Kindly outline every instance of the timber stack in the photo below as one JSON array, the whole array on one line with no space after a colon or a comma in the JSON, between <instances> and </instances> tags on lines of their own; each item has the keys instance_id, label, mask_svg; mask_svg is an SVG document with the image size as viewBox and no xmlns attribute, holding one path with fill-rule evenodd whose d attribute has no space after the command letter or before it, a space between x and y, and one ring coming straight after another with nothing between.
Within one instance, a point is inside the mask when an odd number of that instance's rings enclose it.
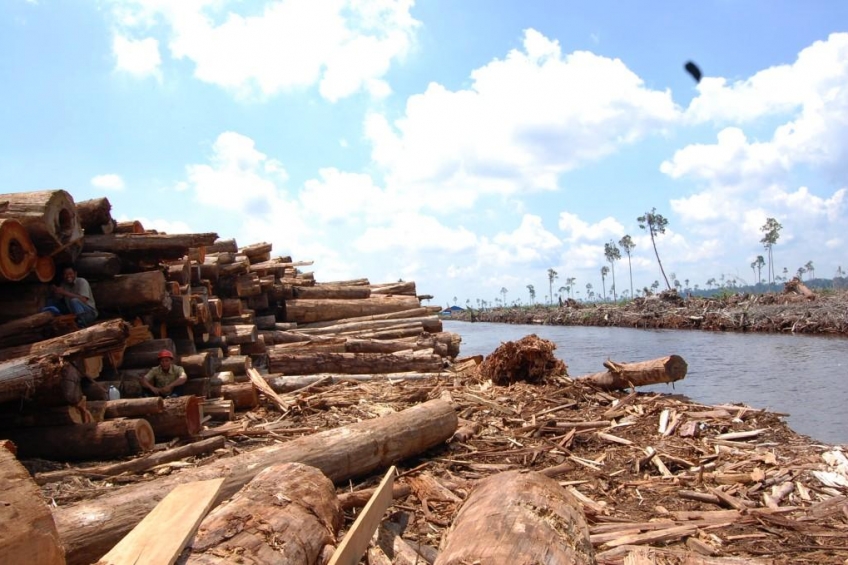
<instances>
[{"instance_id":1,"label":"timber stack","mask_svg":"<svg viewBox=\"0 0 848 565\"><path fill-rule=\"evenodd\" d=\"M145 229L140 221L116 222L106 197L77 202L64 190L0 194L0 437L16 442L19 456L64 460L107 459L149 451L157 441L198 436L205 414L216 419L232 419L235 410L257 407L260 391L286 391L310 378L345 375L355 379L439 374L459 352L459 336L442 331L437 306L422 306L413 281L374 285L367 279L318 283L313 273L300 270L313 262L273 255L270 242L241 246L214 233L167 234ZM74 265L79 276L88 280L100 315L90 327L78 328L73 316L56 316L44 310L64 265ZM189 377L183 398L157 402L143 398L139 379L158 363L157 356L163 348L172 352ZM256 370L269 385L256 388L248 373ZM107 400L112 385L120 392L121 400Z\"/></svg>"}]
</instances>

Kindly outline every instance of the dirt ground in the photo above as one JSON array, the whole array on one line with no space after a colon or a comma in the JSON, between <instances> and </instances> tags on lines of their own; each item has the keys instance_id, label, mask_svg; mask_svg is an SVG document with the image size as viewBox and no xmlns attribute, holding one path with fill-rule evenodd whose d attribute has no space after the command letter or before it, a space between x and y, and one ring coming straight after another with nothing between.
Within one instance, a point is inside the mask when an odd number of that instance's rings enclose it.
<instances>
[{"instance_id":1,"label":"dirt ground","mask_svg":"<svg viewBox=\"0 0 848 565\"><path fill-rule=\"evenodd\" d=\"M225 424L228 446L212 455L164 465L140 476L122 476L101 480L76 477L43 486L45 495L60 505L99 495L126 482L143 481L259 446L399 411L430 398L451 398L460 418L459 428L450 442L399 465L397 484L406 488L394 501L388 521L409 545L418 549L423 563L432 561L459 507L480 479L510 469L546 472L577 498L585 514L598 563L619 564L637 554L652 563L848 563L848 461L843 448L820 444L789 429L779 414L740 405L705 406L674 395L625 391L601 391L567 377L567 367L553 361L553 344L534 338L493 352L482 365L479 358L455 364L461 370L450 376L414 381L348 381L311 389L298 396L296 409L283 420L271 404L239 415L240 426ZM382 476L376 474L337 488L346 510L346 528L352 526L359 505L343 502L350 493L376 486ZM29 461L32 472L55 468L55 464ZM384 549L391 560L391 546Z\"/></svg>"}]
</instances>

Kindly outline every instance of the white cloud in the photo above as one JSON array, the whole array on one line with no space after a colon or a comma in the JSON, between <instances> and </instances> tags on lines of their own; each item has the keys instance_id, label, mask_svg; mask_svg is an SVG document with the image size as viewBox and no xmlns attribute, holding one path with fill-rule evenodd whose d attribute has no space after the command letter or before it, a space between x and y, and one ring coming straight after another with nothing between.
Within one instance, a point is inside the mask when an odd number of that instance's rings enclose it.
<instances>
[{"instance_id":1,"label":"white cloud","mask_svg":"<svg viewBox=\"0 0 848 565\"><path fill-rule=\"evenodd\" d=\"M424 93L408 98L404 116L392 122L383 114L368 115L364 131L373 144L372 159L386 170L387 186L426 196L421 205L450 201L454 207L470 207L479 195L494 194L506 195L557 188L559 175L589 162L595 161L649 134L663 131L681 117L668 91L652 91L619 60L606 58L585 51L562 55L559 44L530 28L525 33L523 48L471 72L472 85L466 90L453 91L432 82Z\"/></svg>"},{"instance_id":2,"label":"white cloud","mask_svg":"<svg viewBox=\"0 0 848 565\"><path fill-rule=\"evenodd\" d=\"M116 69L140 77L153 76L161 79L160 67L161 63L158 41L150 37L139 40L134 40L116 33L113 39L112 50Z\"/></svg>"},{"instance_id":3,"label":"white cloud","mask_svg":"<svg viewBox=\"0 0 848 565\"><path fill-rule=\"evenodd\" d=\"M385 97L391 90L383 78L393 63L403 59L413 46L415 31L420 24L409 15L414 0L389 1L381 0L282 0L261 2L261 9L223 0L182 0L175 2L160 0L121 0L115 3L114 16L119 24L129 28L144 28L155 22L164 23L170 33L169 46L173 58L193 62L197 79L226 89L241 97L267 97L283 92L317 85L321 95L328 100L335 101L364 90L377 97Z\"/></svg>"},{"instance_id":4,"label":"white cloud","mask_svg":"<svg viewBox=\"0 0 848 565\"><path fill-rule=\"evenodd\" d=\"M93 177L90 182L92 186L102 189L118 191L124 190L125 184L122 177L116 174L103 174Z\"/></svg>"},{"instance_id":5,"label":"white cloud","mask_svg":"<svg viewBox=\"0 0 848 565\"><path fill-rule=\"evenodd\" d=\"M558 225L561 230L566 233L568 241L573 242L588 241L592 242L605 241L611 238L617 240L625 234L625 227L614 218L610 217L605 218L594 224L590 224L584 221L574 214L567 212L561 212L560 215Z\"/></svg>"},{"instance_id":6,"label":"white cloud","mask_svg":"<svg viewBox=\"0 0 848 565\"><path fill-rule=\"evenodd\" d=\"M435 218L412 213L395 215L386 227L368 227L355 242L355 248L363 252L372 253L393 250L422 251L435 251L455 253L472 248L477 244L476 237L472 232L462 227L450 228L443 225Z\"/></svg>"}]
</instances>

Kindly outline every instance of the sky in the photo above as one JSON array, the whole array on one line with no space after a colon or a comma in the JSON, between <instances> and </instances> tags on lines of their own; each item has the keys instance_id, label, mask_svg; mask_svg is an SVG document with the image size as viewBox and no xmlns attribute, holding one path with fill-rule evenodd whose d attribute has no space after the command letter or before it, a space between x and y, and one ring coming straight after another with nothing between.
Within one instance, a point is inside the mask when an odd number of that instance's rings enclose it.
<instances>
[{"instance_id":1,"label":"sky","mask_svg":"<svg viewBox=\"0 0 848 565\"><path fill-rule=\"evenodd\" d=\"M758 255L768 256L761 242L767 217L783 225L773 252L775 273L794 272L812 260L815 276L827 278L848 267L845 229L848 211L848 2L777 0L630 1L469 0L1 0L0 17L0 193L64 188L78 201L107 196L114 217L168 233L214 232L241 245L272 242L273 254L309 262L318 282L367 278L373 283L411 280L438 305L529 302L532 284L536 303L556 298L568 283L574 298L611 294L612 274L602 279L605 243L630 235L636 247L614 263L616 294L630 293L629 267L635 291L662 279L650 238L636 218L654 209L669 222L655 244L664 269L684 286L705 288L710 279L753 283L767 274L750 268ZM683 69L689 59L701 68L700 83Z\"/></svg>"}]
</instances>

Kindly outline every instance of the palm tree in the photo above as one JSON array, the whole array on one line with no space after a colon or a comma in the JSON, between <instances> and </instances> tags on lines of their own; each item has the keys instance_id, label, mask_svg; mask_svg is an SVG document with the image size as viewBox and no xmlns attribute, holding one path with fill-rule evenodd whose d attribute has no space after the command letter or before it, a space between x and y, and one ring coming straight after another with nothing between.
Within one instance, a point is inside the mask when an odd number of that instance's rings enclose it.
<instances>
[{"instance_id":1,"label":"palm tree","mask_svg":"<svg viewBox=\"0 0 848 565\"><path fill-rule=\"evenodd\" d=\"M552 299L553 295L552 289L553 281L558 278L558 274L553 268L549 268L547 272L548 277L549 281L549 303L552 303Z\"/></svg>"},{"instance_id":2,"label":"palm tree","mask_svg":"<svg viewBox=\"0 0 848 565\"><path fill-rule=\"evenodd\" d=\"M810 280L814 277L814 273L815 269L814 268L813 261L811 260L804 265L806 269L806 270L809 274L808 280Z\"/></svg>"},{"instance_id":3,"label":"palm tree","mask_svg":"<svg viewBox=\"0 0 848 565\"><path fill-rule=\"evenodd\" d=\"M756 260L755 260L750 263L750 268L752 269L752 273L755 279L756 279L757 274L756 271L756 267L757 265Z\"/></svg>"},{"instance_id":4,"label":"palm tree","mask_svg":"<svg viewBox=\"0 0 848 565\"><path fill-rule=\"evenodd\" d=\"M652 242L652 244L661 272L669 290L672 288L666 276L659 257L655 241L655 237L660 234L664 234L669 221L660 214L656 213L656 208L652 208L651 212L647 212L643 215L637 218L640 229L644 229L648 231Z\"/></svg>"},{"instance_id":5,"label":"palm tree","mask_svg":"<svg viewBox=\"0 0 848 565\"><path fill-rule=\"evenodd\" d=\"M588 299L595 295L594 294L592 291L593 286L591 283L587 283L586 286L587 295L587 299Z\"/></svg>"},{"instance_id":6,"label":"palm tree","mask_svg":"<svg viewBox=\"0 0 848 565\"><path fill-rule=\"evenodd\" d=\"M625 235L620 239L618 243L625 252L628 258L628 263L630 278L630 294L633 298L633 284L632 275L631 252L635 248L635 244L632 240L631 235Z\"/></svg>"},{"instance_id":7,"label":"palm tree","mask_svg":"<svg viewBox=\"0 0 848 565\"><path fill-rule=\"evenodd\" d=\"M454 306L456 306L457 301L457 297L455 296L454 295L453 300Z\"/></svg>"},{"instance_id":8,"label":"palm tree","mask_svg":"<svg viewBox=\"0 0 848 565\"><path fill-rule=\"evenodd\" d=\"M530 283L527 287L529 293L530 299L530 305L534 304L535 297L536 295L534 286Z\"/></svg>"},{"instance_id":9,"label":"palm tree","mask_svg":"<svg viewBox=\"0 0 848 565\"><path fill-rule=\"evenodd\" d=\"M796 272L797 277L801 280L803 279L803 275L806 271L806 269L802 266L803 267L799 267Z\"/></svg>"},{"instance_id":10,"label":"palm tree","mask_svg":"<svg viewBox=\"0 0 848 565\"><path fill-rule=\"evenodd\" d=\"M605 279L605 278L609 273L609 267L605 266L603 266L600 271L602 279L603 294L603 298L605 302L606 300Z\"/></svg>"},{"instance_id":11,"label":"palm tree","mask_svg":"<svg viewBox=\"0 0 848 565\"><path fill-rule=\"evenodd\" d=\"M617 302L617 297L615 289L615 277L614 262L621 259L620 251L613 240L610 240L604 247L604 253L607 260L610 263L612 275L612 285L611 289L613 292L614 298L614 302Z\"/></svg>"},{"instance_id":12,"label":"palm tree","mask_svg":"<svg viewBox=\"0 0 848 565\"><path fill-rule=\"evenodd\" d=\"M558 288L559 297L561 298L563 293L565 292L566 294L569 290L569 287L565 286L563 286Z\"/></svg>"},{"instance_id":13,"label":"palm tree","mask_svg":"<svg viewBox=\"0 0 848 565\"><path fill-rule=\"evenodd\" d=\"M760 241L764 246L767 251L768 261L769 285L774 284L774 279L773 248L778 241L782 225L774 218L769 217L764 225L759 230L765 234Z\"/></svg>"},{"instance_id":14,"label":"palm tree","mask_svg":"<svg viewBox=\"0 0 848 565\"><path fill-rule=\"evenodd\" d=\"M765 260L762 255L758 255L755 260L757 271L757 284L761 283L761 270L764 265L765 267Z\"/></svg>"},{"instance_id":15,"label":"palm tree","mask_svg":"<svg viewBox=\"0 0 848 565\"><path fill-rule=\"evenodd\" d=\"M569 292L569 296L573 298L573 289L575 288L576 278L574 277L568 277L566 280L566 284Z\"/></svg>"},{"instance_id":16,"label":"palm tree","mask_svg":"<svg viewBox=\"0 0 848 565\"><path fill-rule=\"evenodd\" d=\"M502 293L503 298L503 302L504 306L506 306L506 302L507 290L504 286L500 290L501 295Z\"/></svg>"}]
</instances>

